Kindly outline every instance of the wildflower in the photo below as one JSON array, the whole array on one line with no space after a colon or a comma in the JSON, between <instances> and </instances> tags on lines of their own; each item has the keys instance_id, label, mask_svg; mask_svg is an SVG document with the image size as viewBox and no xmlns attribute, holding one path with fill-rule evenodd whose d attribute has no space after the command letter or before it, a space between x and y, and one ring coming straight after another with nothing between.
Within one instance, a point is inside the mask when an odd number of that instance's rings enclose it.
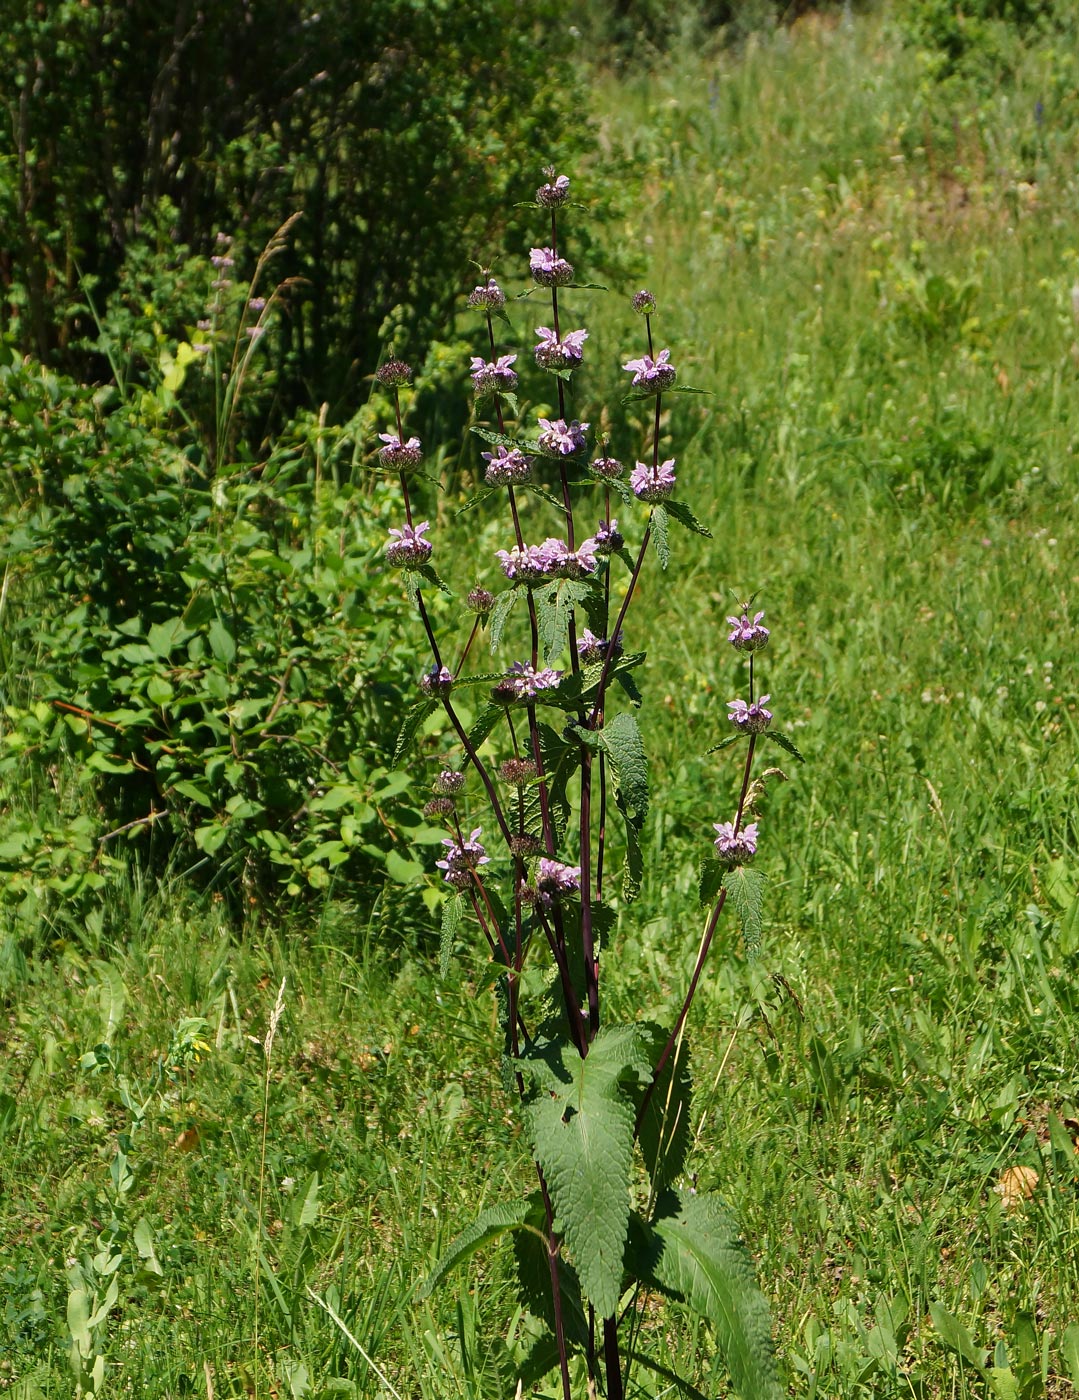
<instances>
[{"instance_id":1,"label":"wildflower","mask_svg":"<svg viewBox=\"0 0 1079 1400\"><path fill-rule=\"evenodd\" d=\"M447 796L431 798L424 806L422 810L424 818L451 816L455 809L455 804L452 798Z\"/></svg>"},{"instance_id":2,"label":"wildflower","mask_svg":"<svg viewBox=\"0 0 1079 1400\"><path fill-rule=\"evenodd\" d=\"M740 616L728 617L727 622L733 629L728 638L729 642L739 651L754 652L763 648L767 645L771 630L760 624L765 615L763 611L757 612L751 623L747 611Z\"/></svg>"},{"instance_id":3,"label":"wildflower","mask_svg":"<svg viewBox=\"0 0 1079 1400\"><path fill-rule=\"evenodd\" d=\"M600 520L595 535L590 541L596 554L602 556L617 552L624 544L624 539L619 530L617 518L612 517L608 524Z\"/></svg>"},{"instance_id":4,"label":"wildflower","mask_svg":"<svg viewBox=\"0 0 1079 1400\"><path fill-rule=\"evenodd\" d=\"M476 396L483 397L496 393L512 392L518 384L518 376L511 367L518 357L514 354L499 356L494 362L485 362L482 357L474 356L471 360L471 375Z\"/></svg>"},{"instance_id":5,"label":"wildflower","mask_svg":"<svg viewBox=\"0 0 1079 1400\"><path fill-rule=\"evenodd\" d=\"M417 437L411 437L405 442L398 435L382 432L379 436L385 446L379 450L379 458L382 466L403 470L417 466L422 459L421 443Z\"/></svg>"},{"instance_id":6,"label":"wildflower","mask_svg":"<svg viewBox=\"0 0 1079 1400\"><path fill-rule=\"evenodd\" d=\"M245 335L253 341L259 340L265 332L266 328L264 325L253 325L245 328Z\"/></svg>"},{"instance_id":7,"label":"wildflower","mask_svg":"<svg viewBox=\"0 0 1079 1400\"><path fill-rule=\"evenodd\" d=\"M418 567L427 562L432 554L433 547L431 542L423 537L430 527L430 522L425 521L414 527L406 524L402 529L392 528L389 531L391 538L385 547L386 561L393 567Z\"/></svg>"},{"instance_id":8,"label":"wildflower","mask_svg":"<svg viewBox=\"0 0 1079 1400\"><path fill-rule=\"evenodd\" d=\"M530 253L530 268L533 279L537 284L548 287L565 286L573 280L574 270L569 262L557 255L553 248L531 248Z\"/></svg>"},{"instance_id":9,"label":"wildflower","mask_svg":"<svg viewBox=\"0 0 1079 1400\"><path fill-rule=\"evenodd\" d=\"M514 582L530 584L542 581L549 577L552 562L551 557L543 546L526 545L522 547L515 546L509 551L499 550L496 555L506 578Z\"/></svg>"},{"instance_id":10,"label":"wildflower","mask_svg":"<svg viewBox=\"0 0 1079 1400\"><path fill-rule=\"evenodd\" d=\"M536 192L536 201L545 207L552 208L559 207L568 199L570 182L568 177L564 175L555 175L555 167L545 167L544 173L548 176L548 181L539 187Z\"/></svg>"},{"instance_id":11,"label":"wildflower","mask_svg":"<svg viewBox=\"0 0 1079 1400\"><path fill-rule=\"evenodd\" d=\"M563 339L559 340L556 332L546 327L538 327L535 332L541 341L534 349L536 363L539 367L547 370L572 368L581 363L583 356L583 343L588 337L588 331L582 328L567 333Z\"/></svg>"},{"instance_id":12,"label":"wildflower","mask_svg":"<svg viewBox=\"0 0 1079 1400\"><path fill-rule=\"evenodd\" d=\"M755 734L764 732L772 721L773 713L764 707L770 696L766 694L751 704L739 699L727 702L730 722L741 732Z\"/></svg>"},{"instance_id":13,"label":"wildflower","mask_svg":"<svg viewBox=\"0 0 1079 1400\"><path fill-rule=\"evenodd\" d=\"M493 277L488 277L485 283L477 286L469 296L468 303L470 307L487 310L498 310L505 306L505 295L498 283Z\"/></svg>"},{"instance_id":14,"label":"wildflower","mask_svg":"<svg viewBox=\"0 0 1079 1400\"><path fill-rule=\"evenodd\" d=\"M499 777L510 786L525 787L537 777L538 769L532 760L515 758L504 761L499 770Z\"/></svg>"},{"instance_id":15,"label":"wildflower","mask_svg":"<svg viewBox=\"0 0 1079 1400\"><path fill-rule=\"evenodd\" d=\"M560 683L563 672L549 668L545 668L538 671L529 663L514 662L505 679L512 682L517 700L533 700L541 691L556 689Z\"/></svg>"},{"instance_id":16,"label":"wildflower","mask_svg":"<svg viewBox=\"0 0 1079 1400\"><path fill-rule=\"evenodd\" d=\"M582 449L586 444L586 434L589 424L576 421L568 424L563 419L551 420L540 418L539 422L541 429L538 440L541 448L555 455L568 456Z\"/></svg>"},{"instance_id":17,"label":"wildflower","mask_svg":"<svg viewBox=\"0 0 1079 1400\"><path fill-rule=\"evenodd\" d=\"M194 342L192 345L192 350L200 354L207 354L211 352L213 348L212 343L200 342Z\"/></svg>"},{"instance_id":18,"label":"wildflower","mask_svg":"<svg viewBox=\"0 0 1079 1400\"><path fill-rule=\"evenodd\" d=\"M488 485L511 485L526 482L532 477L532 459L516 448L510 448L500 443L492 453L485 452L481 454L483 460L488 464L485 473L485 480Z\"/></svg>"},{"instance_id":19,"label":"wildflower","mask_svg":"<svg viewBox=\"0 0 1079 1400\"><path fill-rule=\"evenodd\" d=\"M573 867L546 857L540 857L537 875L537 890L540 901L545 908L550 908L554 901L563 893L571 893L579 890L581 870L580 866Z\"/></svg>"},{"instance_id":20,"label":"wildflower","mask_svg":"<svg viewBox=\"0 0 1079 1400\"><path fill-rule=\"evenodd\" d=\"M394 388L403 387L411 382L413 373L412 369L407 363L395 358L391 358L382 364L376 372L375 378L383 387Z\"/></svg>"},{"instance_id":21,"label":"wildflower","mask_svg":"<svg viewBox=\"0 0 1079 1400\"><path fill-rule=\"evenodd\" d=\"M586 627L577 642L577 649L580 660L586 664L596 664L604 660L611 650L616 657L622 650L623 632L619 630L613 642L607 639L597 637Z\"/></svg>"},{"instance_id":22,"label":"wildflower","mask_svg":"<svg viewBox=\"0 0 1079 1400\"><path fill-rule=\"evenodd\" d=\"M634 471L631 473L630 484L637 498L646 502L655 502L664 500L671 495L675 484L674 459L668 459L656 467L637 461Z\"/></svg>"},{"instance_id":23,"label":"wildflower","mask_svg":"<svg viewBox=\"0 0 1079 1400\"><path fill-rule=\"evenodd\" d=\"M456 770L445 769L440 771L434 781L433 786L435 792L445 796L457 795L464 787L465 779L464 773Z\"/></svg>"},{"instance_id":24,"label":"wildflower","mask_svg":"<svg viewBox=\"0 0 1079 1400\"><path fill-rule=\"evenodd\" d=\"M589 465L589 470L595 475L608 480L618 479L624 474L624 468L622 463L613 457L601 456L592 461Z\"/></svg>"},{"instance_id":25,"label":"wildflower","mask_svg":"<svg viewBox=\"0 0 1079 1400\"><path fill-rule=\"evenodd\" d=\"M729 868L747 864L752 861L757 849L758 823L750 823L740 831L736 831L734 824L730 822L712 824L717 834L714 843L717 860Z\"/></svg>"},{"instance_id":26,"label":"wildflower","mask_svg":"<svg viewBox=\"0 0 1079 1400\"><path fill-rule=\"evenodd\" d=\"M234 259L230 256L222 254L223 255L213 255L210 259L212 266L220 270L230 268L234 266Z\"/></svg>"},{"instance_id":27,"label":"wildflower","mask_svg":"<svg viewBox=\"0 0 1079 1400\"><path fill-rule=\"evenodd\" d=\"M675 383L676 369L670 362L670 349L663 349L655 360L649 355L624 363L623 369L633 372L632 386L641 387L651 392L660 393Z\"/></svg>"},{"instance_id":28,"label":"wildflower","mask_svg":"<svg viewBox=\"0 0 1079 1400\"><path fill-rule=\"evenodd\" d=\"M649 315L654 314L657 308L656 298L652 292L646 289L642 289L635 294L632 299L633 310L640 315Z\"/></svg>"},{"instance_id":29,"label":"wildflower","mask_svg":"<svg viewBox=\"0 0 1079 1400\"><path fill-rule=\"evenodd\" d=\"M248 302L248 308L252 311L257 313L262 311L266 305L266 298L260 296L258 297L250 298Z\"/></svg>"},{"instance_id":30,"label":"wildflower","mask_svg":"<svg viewBox=\"0 0 1079 1400\"><path fill-rule=\"evenodd\" d=\"M469 592L466 599L467 606L474 613L481 616L489 613L494 606L495 598L493 593L483 587L476 587Z\"/></svg>"},{"instance_id":31,"label":"wildflower","mask_svg":"<svg viewBox=\"0 0 1079 1400\"><path fill-rule=\"evenodd\" d=\"M479 868L490 862L485 849L478 839L482 833L482 828L474 828L467 841L444 838L443 843L447 848L446 859L436 862L436 867L444 871L443 879L457 889L466 889L470 884L474 874Z\"/></svg>"},{"instance_id":32,"label":"wildflower","mask_svg":"<svg viewBox=\"0 0 1079 1400\"><path fill-rule=\"evenodd\" d=\"M550 536L540 547L545 557L549 576L579 578L595 573L596 563L594 544L591 540L587 540L575 551L571 551L565 542Z\"/></svg>"},{"instance_id":33,"label":"wildflower","mask_svg":"<svg viewBox=\"0 0 1079 1400\"><path fill-rule=\"evenodd\" d=\"M421 691L425 696L443 698L448 697L452 689L454 678L446 665L433 667L422 675L419 682Z\"/></svg>"},{"instance_id":34,"label":"wildflower","mask_svg":"<svg viewBox=\"0 0 1079 1400\"><path fill-rule=\"evenodd\" d=\"M196 324L199 331L206 331L212 329L212 321L208 318L203 319L199 319Z\"/></svg>"}]
</instances>

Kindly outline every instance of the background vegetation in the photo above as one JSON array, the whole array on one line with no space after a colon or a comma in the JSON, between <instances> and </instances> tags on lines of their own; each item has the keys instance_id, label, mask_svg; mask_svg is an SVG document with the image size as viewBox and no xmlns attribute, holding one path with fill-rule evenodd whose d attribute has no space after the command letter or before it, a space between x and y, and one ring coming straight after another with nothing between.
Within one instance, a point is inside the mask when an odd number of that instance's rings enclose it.
<instances>
[{"instance_id":1,"label":"background vegetation","mask_svg":"<svg viewBox=\"0 0 1079 1400\"><path fill-rule=\"evenodd\" d=\"M365 469L378 412L362 384L387 336L406 354L433 340L417 382L415 411L427 446L441 445L427 508L449 527L474 461L463 451L469 254L522 253L509 203L529 195L545 159L570 155L579 197L607 212L599 242L580 259L590 279L631 291L644 267L684 378L713 392L681 404L671 430L698 514L720 520L648 593L651 881L612 939L619 1009L668 1018L697 946L696 865L736 780L721 760L699 758L719 737L729 678L721 620L744 592L761 587L775 635L767 679L784 724L809 759L764 816L769 884L764 956L747 962L732 929L697 1009L701 1105L690 1170L745 1222L794 1394L1064 1396L1079 1388L1079 1087L1074 1055L1079 966L1074 562L1079 441L1078 50L1067 8L922 0L893 10L814 12L785 28L767 7L680 18L649 35L649 9L620 6L619 45L597 64L592 40L510 7L377 6L323 12L341 44L328 50L251 6L252 20L221 33L143 22L161 61L101 61L105 46L128 53L139 6L25 11L4 28L5 66L19 75L3 135L4 284L11 308L0 366L4 522L0 718L0 1385L26 1400L102 1388L144 1395L489 1396L513 1393L529 1327L505 1279L483 1258L421 1307L414 1289L443 1244L522 1148L491 1065L499 1042L482 959L463 935L444 981L430 949L439 892L420 807L426 770L391 768L394 714L412 690L420 644L395 583L378 568L392 497ZM582 298L598 401L637 348L623 298ZM642 1316L670 1373L713 1395L722 1383L706 1335ZM465 589L501 541L486 522L465 516L452 583ZM364 137L354 118L399 43L377 123L392 139ZM173 104L149 152L134 116ZM637 1370L642 1395L677 1393L670 1376ZM116 132L105 178L88 131ZM47 65L74 75L65 107ZM303 218L259 257L294 207Z\"/></svg>"}]
</instances>

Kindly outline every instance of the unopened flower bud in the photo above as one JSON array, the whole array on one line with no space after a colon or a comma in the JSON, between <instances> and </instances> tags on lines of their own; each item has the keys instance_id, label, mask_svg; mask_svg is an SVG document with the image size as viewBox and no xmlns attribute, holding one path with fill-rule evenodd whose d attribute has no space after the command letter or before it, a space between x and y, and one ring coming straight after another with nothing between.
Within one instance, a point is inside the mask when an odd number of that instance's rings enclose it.
<instances>
[{"instance_id":1,"label":"unopened flower bud","mask_svg":"<svg viewBox=\"0 0 1079 1400\"><path fill-rule=\"evenodd\" d=\"M500 778L509 785L519 787L526 786L536 778L538 771L534 762L529 759L508 759L502 764L499 770Z\"/></svg>"},{"instance_id":2,"label":"unopened flower bud","mask_svg":"<svg viewBox=\"0 0 1079 1400\"><path fill-rule=\"evenodd\" d=\"M609 480L619 479L624 473L624 465L614 457L602 456L593 460L589 465L589 470L598 477Z\"/></svg>"},{"instance_id":3,"label":"unopened flower bud","mask_svg":"<svg viewBox=\"0 0 1079 1400\"><path fill-rule=\"evenodd\" d=\"M391 358L382 364L376 372L375 377L378 382L385 387L392 388L398 388L409 384L412 379L413 372L410 366L401 360Z\"/></svg>"},{"instance_id":4,"label":"unopened flower bud","mask_svg":"<svg viewBox=\"0 0 1079 1400\"><path fill-rule=\"evenodd\" d=\"M640 315L650 315L655 313L657 308L656 298L652 292L646 289L642 289L635 294L632 299L633 310Z\"/></svg>"},{"instance_id":5,"label":"unopened flower bud","mask_svg":"<svg viewBox=\"0 0 1079 1400\"><path fill-rule=\"evenodd\" d=\"M488 277L485 283L477 286L469 296L468 305L474 308L488 310L500 310L505 304L505 295L498 283L493 277Z\"/></svg>"},{"instance_id":6,"label":"unopened flower bud","mask_svg":"<svg viewBox=\"0 0 1079 1400\"><path fill-rule=\"evenodd\" d=\"M437 797L427 801L422 810L425 818L440 817L452 815L455 809L455 803L451 797Z\"/></svg>"},{"instance_id":7,"label":"unopened flower bud","mask_svg":"<svg viewBox=\"0 0 1079 1400\"><path fill-rule=\"evenodd\" d=\"M469 592L466 599L467 607L474 613L481 616L488 614L494 606L496 596L490 591L481 587L476 587Z\"/></svg>"},{"instance_id":8,"label":"unopened flower bud","mask_svg":"<svg viewBox=\"0 0 1079 1400\"><path fill-rule=\"evenodd\" d=\"M433 783L434 792L444 795L456 795L463 789L465 782L465 773L455 770L446 769L440 771Z\"/></svg>"}]
</instances>

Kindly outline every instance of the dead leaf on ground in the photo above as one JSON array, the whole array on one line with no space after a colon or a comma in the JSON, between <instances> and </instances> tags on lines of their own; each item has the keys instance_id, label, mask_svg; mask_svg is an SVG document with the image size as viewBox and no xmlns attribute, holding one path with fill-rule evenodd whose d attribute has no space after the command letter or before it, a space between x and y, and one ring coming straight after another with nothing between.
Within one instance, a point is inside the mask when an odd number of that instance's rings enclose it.
<instances>
[{"instance_id":1,"label":"dead leaf on ground","mask_svg":"<svg viewBox=\"0 0 1079 1400\"><path fill-rule=\"evenodd\" d=\"M193 1125L182 1130L176 1138L173 1144L174 1149L183 1152L194 1152L200 1145L201 1135L198 1125Z\"/></svg>"},{"instance_id":2,"label":"dead leaf on ground","mask_svg":"<svg viewBox=\"0 0 1079 1400\"><path fill-rule=\"evenodd\" d=\"M1029 1166L1019 1165L1006 1168L1002 1173L994 1191L1001 1196L1003 1207L1007 1210L1018 1208L1024 1201L1030 1199L1033 1195L1039 1180L1039 1173Z\"/></svg>"}]
</instances>

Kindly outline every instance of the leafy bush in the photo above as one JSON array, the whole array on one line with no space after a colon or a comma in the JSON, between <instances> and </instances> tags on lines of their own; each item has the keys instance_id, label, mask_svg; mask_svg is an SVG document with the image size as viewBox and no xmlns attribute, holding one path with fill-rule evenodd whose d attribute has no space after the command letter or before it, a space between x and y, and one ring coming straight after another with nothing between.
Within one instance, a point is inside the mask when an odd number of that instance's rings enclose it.
<instances>
[{"instance_id":1,"label":"leafy bush","mask_svg":"<svg viewBox=\"0 0 1079 1400\"><path fill-rule=\"evenodd\" d=\"M77 789L30 808L6 811L0 859L5 897L31 915L51 900L92 899L108 867L101 857L124 838L170 852L178 839L214 884L234 898L264 899L322 889L338 876L377 890L386 875L408 884L422 867L399 854L400 837L388 835L387 809L409 841L439 840L409 803L410 780L387 771L408 655L392 637L373 532L381 516L378 496L363 501L339 466L351 435L301 417L264 463L213 477L203 471L183 420L164 411L172 392L163 381L151 403L88 389L9 352L0 371L0 441L14 498L3 558L11 583L5 632L10 657L35 657L6 701L0 756L9 789L45 778L72 755L97 810L90 822Z\"/></svg>"},{"instance_id":2,"label":"leafy bush","mask_svg":"<svg viewBox=\"0 0 1079 1400\"><path fill-rule=\"evenodd\" d=\"M375 362L382 324L395 307L403 335L439 333L465 280L469 259L524 233L518 214L488 215L540 160L578 151L589 142L587 121L563 117L586 108L576 71L565 59L569 36L553 0L441 3L252 0L242 8L206 5L188 13L139 1L23 7L0 31L0 63L7 75L7 120L0 124L0 279L20 349L85 378L102 373L100 361L85 358L95 330L84 290L104 305L123 279L134 286L150 253L178 248L206 254L219 230L234 235L239 249L261 249L288 211L303 211L282 274L294 280L277 353L279 422L297 403L338 402L353 383L357 365Z\"/></svg>"}]
</instances>

